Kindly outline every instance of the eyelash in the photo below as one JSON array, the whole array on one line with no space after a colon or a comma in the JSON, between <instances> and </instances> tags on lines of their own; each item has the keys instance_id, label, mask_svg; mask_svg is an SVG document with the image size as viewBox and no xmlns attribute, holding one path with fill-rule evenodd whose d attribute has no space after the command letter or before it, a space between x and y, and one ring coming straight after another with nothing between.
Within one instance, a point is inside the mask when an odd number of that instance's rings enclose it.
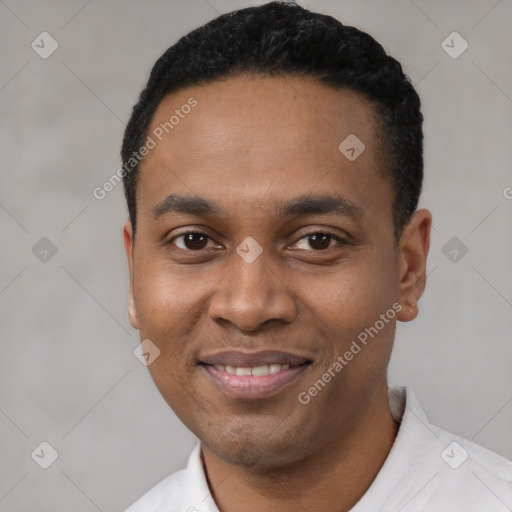
<instances>
[{"instance_id":1,"label":"eyelash","mask_svg":"<svg viewBox=\"0 0 512 512\"><path fill-rule=\"evenodd\" d=\"M348 241L338 235L333 233L326 229L324 230L313 231L306 233L302 233L302 236L295 243L305 238L315 235L326 235L333 239L342 245L349 245ZM174 241L178 239L186 236L192 234L205 235L208 239L213 240L210 236L201 231L191 229L185 232L175 236L168 240L165 245L171 245ZM196 250L184 249L178 248L178 250L190 252L195 253L199 253L205 249ZM332 247L327 247L329 248L315 250L311 248L311 252L317 253L326 251Z\"/></svg>"}]
</instances>

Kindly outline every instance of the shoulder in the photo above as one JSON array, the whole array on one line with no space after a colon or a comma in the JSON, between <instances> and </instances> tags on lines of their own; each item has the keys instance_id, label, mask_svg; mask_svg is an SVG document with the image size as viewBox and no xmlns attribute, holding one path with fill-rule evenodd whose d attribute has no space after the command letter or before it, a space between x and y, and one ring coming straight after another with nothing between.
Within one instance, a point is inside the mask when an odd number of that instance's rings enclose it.
<instances>
[{"instance_id":1,"label":"shoulder","mask_svg":"<svg viewBox=\"0 0 512 512\"><path fill-rule=\"evenodd\" d=\"M204 471L200 453L200 445L198 444L191 453L186 468L176 472L165 478L143 495L133 505L124 511L126 512L218 512L210 494Z\"/></svg>"},{"instance_id":2,"label":"shoulder","mask_svg":"<svg viewBox=\"0 0 512 512\"><path fill-rule=\"evenodd\" d=\"M442 429L430 423L415 396L411 388L397 388L394 392L396 400L394 408L396 420L401 414L402 423L396 440L381 473L386 478L377 478L378 490L389 498L389 505L386 511L406 509L428 512L436 512L440 510L450 510L454 512L499 512L512 509L512 462L501 456L471 441Z\"/></svg>"},{"instance_id":3,"label":"shoulder","mask_svg":"<svg viewBox=\"0 0 512 512\"><path fill-rule=\"evenodd\" d=\"M464 481L482 480L495 483L505 488L509 493L509 497L512 497L512 462L500 455L474 442L432 426L439 436L437 444L441 450L440 455L446 469L445 474L454 476L451 480L458 480L457 475Z\"/></svg>"},{"instance_id":4,"label":"shoulder","mask_svg":"<svg viewBox=\"0 0 512 512\"><path fill-rule=\"evenodd\" d=\"M171 512L178 511L179 504L182 500L182 496L185 485L185 470L181 470L172 474L165 478L144 494L124 512L153 512L158 510L160 512Z\"/></svg>"},{"instance_id":5,"label":"shoulder","mask_svg":"<svg viewBox=\"0 0 512 512\"><path fill-rule=\"evenodd\" d=\"M429 447L432 451L429 458L425 457L425 461L430 462L430 473L433 475L429 490L427 485L425 497L427 505L426 510L439 510L449 505L454 510L461 510L468 512L484 510L488 512L512 510L512 462L486 448L471 441L430 424L432 432L437 435L437 439L433 440Z\"/></svg>"},{"instance_id":6,"label":"shoulder","mask_svg":"<svg viewBox=\"0 0 512 512\"><path fill-rule=\"evenodd\" d=\"M439 447L442 460L433 478L431 489L424 494L429 506L425 510L439 510L449 505L453 510L462 510L466 512L479 512L483 510L490 512L512 510L512 462L489 450L466 439L441 431Z\"/></svg>"}]
</instances>

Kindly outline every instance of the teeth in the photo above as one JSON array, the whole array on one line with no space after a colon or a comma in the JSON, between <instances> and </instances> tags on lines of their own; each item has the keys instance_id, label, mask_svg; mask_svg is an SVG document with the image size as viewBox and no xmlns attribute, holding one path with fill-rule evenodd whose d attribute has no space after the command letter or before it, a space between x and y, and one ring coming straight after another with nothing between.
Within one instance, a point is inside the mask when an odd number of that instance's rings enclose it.
<instances>
[{"instance_id":1,"label":"teeth","mask_svg":"<svg viewBox=\"0 0 512 512\"><path fill-rule=\"evenodd\" d=\"M285 365L278 364L264 365L256 367L248 368L250 367L236 367L228 365L221 365L219 364L214 366L216 369L233 375L246 376L264 376L270 374L275 374L281 371L289 368L290 364L283 364Z\"/></svg>"},{"instance_id":2,"label":"teeth","mask_svg":"<svg viewBox=\"0 0 512 512\"><path fill-rule=\"evenodd\" d=\"M268 375L269 373L269 367L268 365L265 365L261 366L252 368L252 375L257 376L261 376Z\"/></svg>"},{"instance_id":3,"label":"teeth","mask_svg":"<svg viewBox=\"0 0 512 512\"><path fill-rule=\"evenodd\" d=\"M284 370L289 368L289 364L282 365L276 364L272 364L269 368L269 373L272 374L278 373L279 371Z\"/></svg>"}]
</instances>

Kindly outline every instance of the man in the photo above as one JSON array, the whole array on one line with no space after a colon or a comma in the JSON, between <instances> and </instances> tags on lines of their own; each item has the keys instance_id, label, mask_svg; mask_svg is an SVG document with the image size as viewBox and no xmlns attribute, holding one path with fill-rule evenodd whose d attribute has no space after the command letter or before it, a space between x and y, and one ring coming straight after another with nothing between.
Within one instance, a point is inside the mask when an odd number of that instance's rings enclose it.
<instances>
[{"instance_id":1,"label":"man","mask_svg":"<svg viewBox=\"0 0 512 512\"><path fill-rule=\"evenodd\" d=\"M130 218L122 231L130 270L130 323L139 331L152 379L168 404L200 441L185 469L166 478L129 508L129 512L172 511L442 511L512 511L512 464L494 453L430 425L410 388L388 389L386 373L397 323L415 319L423 290L432 216L424 209L416 211L423 175L420 99L399 65L371 36L329 17L289 4L275 2L223 15L181 39L158 59L127 125L122 151L125 189Z\"/></svg>"}]
</instances>

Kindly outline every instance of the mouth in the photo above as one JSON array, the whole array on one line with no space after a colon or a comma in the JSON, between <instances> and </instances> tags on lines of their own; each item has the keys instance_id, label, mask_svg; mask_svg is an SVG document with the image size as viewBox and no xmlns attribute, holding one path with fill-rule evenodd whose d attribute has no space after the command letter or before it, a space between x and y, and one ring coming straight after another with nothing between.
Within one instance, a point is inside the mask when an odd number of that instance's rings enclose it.
<instances>
[{"instance_id":1,"label":"mouth","mask_svg":"<svg viewBox=\"0 0 512 512\"><path fill-rule=\"evenodd\" d=\"M289 353L277 351L262 351L255 353L248 353L231 351L218 353L203 357L199 364L220 390L232 398L245 399L255 399L267 397L281 391L300 377L314 361Z\"/></svg>"}]
</instances>

